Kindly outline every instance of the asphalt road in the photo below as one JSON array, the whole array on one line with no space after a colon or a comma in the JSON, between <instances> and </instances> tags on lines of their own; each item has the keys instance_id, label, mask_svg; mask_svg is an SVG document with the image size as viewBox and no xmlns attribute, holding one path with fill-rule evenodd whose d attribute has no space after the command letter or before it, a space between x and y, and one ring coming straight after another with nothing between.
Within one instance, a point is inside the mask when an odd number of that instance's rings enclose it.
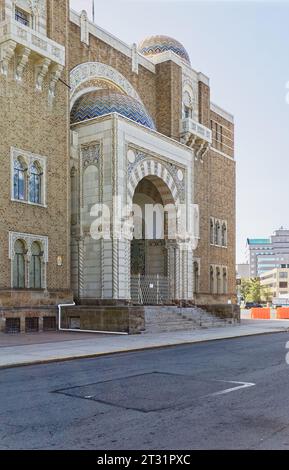
<instances>
[{"instance_id":1,"label":"asphalt road","mask_svg":"<svg viewBox=\"0 0 289 470\"><path fill-rule=\"evenodd\" d=\"M92 359L0 370L0 449L82 449L121 450L136 449L145 450L158 449L289 449L289 366L285 361L288 333L259 336L212 342L134 353L120 354Z\"/></svg>"}]
</instances>

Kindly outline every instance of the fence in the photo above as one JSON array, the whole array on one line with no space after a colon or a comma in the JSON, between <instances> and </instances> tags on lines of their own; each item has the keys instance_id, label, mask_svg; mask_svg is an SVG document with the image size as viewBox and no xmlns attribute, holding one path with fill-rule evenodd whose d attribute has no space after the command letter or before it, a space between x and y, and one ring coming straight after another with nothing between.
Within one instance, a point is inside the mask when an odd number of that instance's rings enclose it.
<instances>
[{"instance_id":1,"label":"fence","mask_svg":"<svg viewBox=\"0 0 289 470\"><path fill-rule=\"evenodd\" d=\"M168 277L157 275L137 275L135 276L131 276L131 297L133 302L138 304L147 305L160 305L169 302L169 281Z\"/></svg>"}]
</instances>

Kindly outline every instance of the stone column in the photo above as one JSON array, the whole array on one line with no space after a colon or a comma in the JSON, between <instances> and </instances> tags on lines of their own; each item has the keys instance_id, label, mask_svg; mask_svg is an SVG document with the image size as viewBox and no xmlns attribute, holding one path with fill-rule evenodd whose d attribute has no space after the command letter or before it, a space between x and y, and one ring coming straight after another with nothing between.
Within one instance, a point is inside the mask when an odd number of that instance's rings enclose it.
<instances>
[{"instance_id":1,"label":"stone column","mask_svg":"<svg viewBox=\"0 0 289 470\"><path fill-rule=\"evenodd\" d=\"M178 244L176 244L174 250L174 262L175 266L174 270L175 274L175 283L174 296L175 300L180 300L180 296L181 278L181 255L180 248Z\"/></svg>"},{"instance_id":2,"label":"stone column","mask_svg":"<svg viewBox=\"0 0 289 470\"><path fill-rule=\"evenodd\" d=\"M176 280L175 271L175 243L169 242L168 241L166 245L167 249L167 273L168 279L169 299L170 301L175 299L175 284Z\"/></svg>"},{"instance_id":3,"label":"stone column","mask_svg":"<svg viewBox=\"0 0 289 470\"><path fill-rule=\"evenodd\" d=\"M189 245L184 243L178 244L176 249L178 254L179 262L179 271L178 277L180 277L176 279L176 284L179 284L178 295L177 299L187 301L193 299L193 256L192 251ZM177 277L177 271L176 274Z\"/></svg>"}]
</instances>

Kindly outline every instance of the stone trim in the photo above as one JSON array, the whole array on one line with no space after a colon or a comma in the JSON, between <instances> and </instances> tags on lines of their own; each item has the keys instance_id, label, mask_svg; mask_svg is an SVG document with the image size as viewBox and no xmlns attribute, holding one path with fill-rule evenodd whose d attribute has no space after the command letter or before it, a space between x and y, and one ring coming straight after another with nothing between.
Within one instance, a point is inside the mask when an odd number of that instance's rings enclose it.
<instances>
[{"instance_id":1,"label":"stone trim","mask_svg":"<svg viewBox=\"0 0 289 470\"><path fill-rule=\"evenodd\" d=\"M227 220L223 220L215 217L213 217L211 215L209 225L210 223L209 229L210 241L210 245L214 247L227 249L228 247L228 224ZM225 224L226 230L226 234L225 243L223 246L222 242L222 228ZM221 242L221 243L217 243L216 240L216 224L219 224L220 232L219 234L218 232L218 239L219 237L221 238L217 240ZM212 231L212 223L213 225L213 234ZM212 238L213 235L213 240Z\"/></svg>"},{"instance_id":2,"label":"stone trim","mask_svg":"<svg viewBox=\"0 0 289 470\"><path fill-rule=\"evenodd\" d=\"M132 58L132 55L134 46L130 46L102 28L97 25L88 19L87 25L88 29L88 33L98 38L102 41L129 58ZM155 65L146 57L141 54L137 51L137 62L151 72L155 74ZM70 8L70 21L80 27L81 21L80 14ZM132 68L135 66L132 62Z\"/></svg>"},{"instance_id":3,"label":"stone trim","mask_svg":"<svg viewBox=\"0 0 289 470\"><path fill-rule=\"evenodd\" d=\"M38 242L42 245L43 251L44 262L47 263L48 261L48 237L46 236L37 235L17 232L9 232L9 259L13 261L15 255L14 250L14 246L16 241L19 240L24 240L27 245L27 249L28 251L27 254L29 258L31 254L31 247L34 242Z\"/></svg>"},{"instance_id":4,"label":"stone trim","mask_svg":"<svg viewBox=\"0 0 289 470\"><path fill-rule=\"evenodd\" d=\"M172 197L176 206L180 205L180 198L178 189L176 185L173 177L166 166L161 162L153 159L149 157L145 158L139 161L136 165L131 172L128 182L128 200L130 205L133 199L134 193L137 186L140 181L147 176L156 176L160 178L167 185L171 192Z\"/></svg>"},{"instance_id":5,"label":"stone trim","mask_svg":"<svg viewBox=\"0 0 289 470\"><path fill-rule=\"evenodd\" d=\"M31 234L14 232L9 232L9 258L11 261L11 288L13 288L14 281L13 276L13 265L15 254L14 247L17 240L23 241L26 245L27 251L25 255L25 289L29 289L30 287L29 264L31 260L31 248L33 243L36 242L40 243L43 253L41 257L41 274L42 284L40 290L47 289L47 283L46 266L48 262L48 237L44 236L40 236Z\"/></svg>"},{"instance_id":6,"label":"stone trim","mask_svg":"<svg viewBox=\"0 0 289 470\"><path fill-rule=\"evenodd\" d=\"M229 122L233 124L234 124L234 116L222 108L212 102L210 104L210 110L218 115L222 117Z\"/></svg>"},{"instance_id":7,"label":"stone trim","mask_svg":"<svg viewBox=\"0 0 289 470\"><path fill-rule=\"evenodd\" d=\"M75 101L75 93L78 87L86 81L93 79L101 79L109 81L113 83L118 87L124 91L127 95L132 97L139 102L143 104L140 97L134 88L131 84L122 74L112 67L108 65L98 62L88 62L77 65L70 73L71 99L71 105L72 107ZM83 94L87 92L84 88L81 93L82 94L78 93L77 98Z\"/></svg>"}]
</instances>

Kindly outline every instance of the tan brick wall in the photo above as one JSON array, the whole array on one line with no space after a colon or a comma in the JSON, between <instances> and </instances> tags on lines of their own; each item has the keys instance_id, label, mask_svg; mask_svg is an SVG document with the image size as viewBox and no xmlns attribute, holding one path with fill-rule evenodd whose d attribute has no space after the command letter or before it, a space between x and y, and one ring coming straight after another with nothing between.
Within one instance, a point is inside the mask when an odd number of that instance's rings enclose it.
<instances>
[{"instance_id":1,"label":"tan brick wall","mask_svg":"<svg viewBox=\"0 0 289 470\"><path fill-rule=\"evenodd\" d=\"M212 146L218 150L225 153L230 156L234 158L234 124L223 118L223 117L212 111L210 113L210 126L208 126L212 129L212 133L213 141ZM220 139L220 128L219 126L222 126L222 142L218 141L216 133L216 129L215 122L219 125L217 129L219 141Z\"/></svg>"},{"instance_id":2,"label":"tan brick wall","mask_svg":"<svg viewBox=\"0 0 289 470\"><path fill-rule=\"evenodd\" d=\"M69 25L69 66L70 70L81 63L92 61L100 62L109 65L125 76L138 93L152 118L156 121L156 75L140 65L138 74L132 72L132 60L128 57L110 46L94 36L90 35L90 45L88 46L80 41L80 28L76 25L70 22Z\"/></svg>"},{"instance_id":3,"label":"tan brick wall","mask_svg":"<svg viewBox=\"0 0 289 470\"><path fill-rule=\"evenodd\" d=\"M205 126L209 128L210 128L210 89L207 85L200 81L199 82L198 86L199 106L199 122Z\"/></svg>"},{"instance_id":4,"label":"tan brick wall","mask_svg":"<svg viewBox=\"0 0 289 470\"><path fill-rule=\"evenodd\" d=\"M65 84L58 82L56 90L56 98L51 109L48 104L48 77L45 80L42 92L35 92L35 75L34 66L30 60L21 84L14 82L14 63L10 63L9 78L0 77L0 135L5 136L0 142L1 171L0 176L0 213L1 217L0 234L0 289L9 289L11 282L10 262L8 260L8 230L49 236L49 260L47 274L48 289L52 290L63 289L64 291L70 287L70 243L69 196L70 192L69 161L69 91ZM67 68L62 75L62 80L68 83L70 70L82 62L97 61L111 66L123 74L139 94L157 126L158 131L179 141L179 127L182 105L182 77L181 68L171 60L157 65L155 74L139 64L139 74L133 73L131 59L97 38L90 36L90 47L80 42L80 28L68 21L68 1L50 0L48 4L48 36L67 47ZM201 225L200 230L201 239L195 255L201 258L201 292L205 294L209 292L209 264L219 264L228 266L229 274L229 293L235 292L235 162L211 151L205 156L204 162L196 161L195 176L195 200L200 206ZM11 201L10 164L10 150L12 146L34 153L47 156L47 208L35 207ZM217 114L210 112L210 87L199 81L199 121L207 127L211 127L211 119L223 125L224 131L224 143L234 142L234 129L232 124ZM210 247L209 226L210 216L228 220L228 249ZM63 255L64 267L56 267L56 255ZM21 296L17 298L21 304Z\"/></svg>"},{"instance_id":5,"label":"tan brick wall","mask_svg":"<svg viewBox=\"0 0 289 470\"><path fill-rule=\"evenodd\" d=\"M200 209L200 239L198 247L195 253L195 257L200 259L200 293L199 298L205 303L210 302L215 303L218 296L222 302L230 297L233 301L236 292L235 269L235 239L236 233L235 222L235 186L236 182L235 167L235 161L214 151L215 141L212 148L206 155L203 162L198 160L195 165L195 200ZM234 157L234 125L216 113L210 110L210 89L204 82L199 82L199 122L211 129L211 120L223 126L223 142L232 145L232 149L230 152L227 147L219 148L230 157ZM210 265L228 266L228 296L210 295ZM228 232L227 249L210 245L210 217L226 220L228 224Z\"/></svg>"},{"instance_id":6,"label":"tan brick wall","mask_svg":"<svg viewBox=\"0 0 289 470\"><path fill-rule=\"evenodd\" d=\"M1 217L0 240L0 288L10 288L11 284L10 262L8 258L8 231L22 232L48 236L49 240L49 262L47 268L47 279L48 289L68 289L70 285L69 236L70 231L69 224L68 199L69 191L69 149L68 144L69 120L69 99L68 88L59 81L56 88L56 96L51 108L48 103L48 76L45 78L42 92L37 92L35 88L35 66L31 58L25 70L21 84L14 80L15 61L11 60L8 79L0 75L0 134L6 138L0 140L0 157L1 161L0 184L0 211ZM25 204L11 201L11 189L10 150L13 146L17 148L47 157L47 208L32 206ZM48 28L50 37L63 45L67 46L68 13L68 1L60 1L51 0L48 4L50 23ZM57 255L63 255L63 267L57 267L56 261ZM62 76L63 81L67 81L68 75L66 70Z\"/></svg>"},{"instance_id":7,"label":"tan brick wall","mask_svg":"<svg viewBox=\"0 0 289 470\"><path fill-rule=\"evenodd\" d=\"M236 233L235 222L235 162L212 151L210 153L210 173L209 196L209 215L227 221L228 225L227 230L227 234L228 238L227 243L227 248L223 248L210 246L210 252L209 261L213 264L228 266L228 293L234 294L236 290L236 282L235 245L235 239ZM209 231L209 219L207 225Z\"/></svg>"},{"instance_id":8,"label":"tan brick wall","mask_svg":"<svg viewBox=\"0 0 289 470\"><path fill-rule=\"evenodd\" d=\"M157 129L162 133L179 141L180 127L180 123L182 107L182 78L181 67L171 61L167 61L157 65L156 70L157 77L156 82L157 108Z\"/></svg>"},{"instance_id":9,"label":"tan brick wall","mask_svg":"<svg viewBox=\"0 0 289 470\"><path fill-rule=\"evenodd\" d=\"M236 210L235 203L235 186L236 182L235 167L235 161L214 151L213 147L205 157L203 162L197 161L195 167L195 196L200 208L200 242L194 256L201 259L200 288L200 292L203 294L209 293L210 285L210 277L209 275L210 265L223 265L228 267L228 297L233 298L236 290L235 271L235 249L236 223L235 214ZM227 248L216 247L210 245L210 217L214 217L222 220L226 220L228 224L228 244ZM200 111L200 118L204 123L208 123L212 118L230 130L230 137L233 142L234 136L234 125L215 113L208 113L209 104L206 99L209 95L208 89L201 87L205 92L205 98L200 95L200 101L203 107Z\"/></svg>"}]
</instances>

